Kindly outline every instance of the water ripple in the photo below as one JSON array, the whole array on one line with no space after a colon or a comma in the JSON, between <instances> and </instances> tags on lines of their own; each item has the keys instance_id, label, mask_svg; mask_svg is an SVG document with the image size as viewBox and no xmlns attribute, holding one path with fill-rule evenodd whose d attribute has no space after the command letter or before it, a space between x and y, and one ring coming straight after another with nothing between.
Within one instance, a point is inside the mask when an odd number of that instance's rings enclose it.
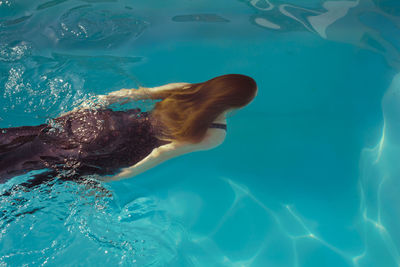
<instances>
[{"instance_id":1,"label":"water ripple","mask_svg":"<svg viewBox=\"0 0 400 267\"><path fill-rule=\"evenodd\" d=\"M14 19L2 21L0 21L0 27L4 26L4 27L8 26L12 26L13 25L18 24L27 20L32 17L32 13L31 15L28 15L24 16Z\"/></svg>"},{"instance_id":2,"label":"water ripple","mask_svg":"<svg viewBox=\"0 0 400 267\"><path fill-rule=\"evenodd\" d=\"M40 10L53 7L54 6L58 5L64 2L69 1L67 0L51 0L53 1L49 1L44 3L37 6L37 10Z\"/></svg>"},{"instance_id":3,"label":"water ripple","mask_svg":"<svg viewBox=\"0 0 400 267\"><path fill-rule=\"evenodd\" d=\"M89 5L81 5L70 9L60 16L57 23L48 27L53 31L59 45L66 46L78 46L81 48L88 48L101 47L108 48L116 46L132 38L136 38L141 35L144 30L148 27L149 23L136 17L132 12L126 10L124 11L96 9Z\"/></svg>"},{"instance_id":4,"label":"water ripple","mask_svg":"<svg viewBox=\"0 0 400 267\"><path fill-rule=\"evenodd\" d=\"M175 244L177 236L167 233L174 230L181 231L177 227L160 208L155 197L149 196L134 199L120 208L112 192L98 183L76 183L52 181L46 184L39 185L31 190L13 190L11 194L0 196L0 203L2 207L0 231L1 240L14 240L14 246L0 246L0 263L5 264L11 264L15 262L30 265L50 264L57 265L66 263L93 266L101 260L102 264L112 266L120 265L127 266L149 266L153 264L165 264L176 256ZM87 253L96 252L97 257L82 257L78 259L65 259L66 255L71 255L77 242L84 246ZM33 242L23 242L26 238ZM3 185L2 191L8 187Z\"/></svg>"},{"instance_id":5,"label":"water ripple","mask_svg":"<svg viewBox=\"0 0 400 267\"><path fill-rule=\"evenodd\" d=\"M317 35L324 39L353 44L358 47L365 48L377 53L382 54L386 59L389 65L400 70L400 39L397 33L400 27L400 19L394 15L398 15L398 6L391 1L378 2L369 0L335 1L324 1L312 8L293 4L288 4L281 1L272 3L266 0L240 0L254 9L255 13L249 17L251 23L268 31L280 31L280 32L305 30ZM391 28L390 34L381 35L386 32ZM366 15L369 19L364 19ZM375 19L370 18L375 15ZM378 30L376 25L380 25Z\"/></svg>"},{"instance_id":6,"label":"water ripple","mask_svg":"<svg viewBox=\"0 0 400 267\"><path fill-rule=\"evenodd\" d=\"M19 42L21 43L4 45L0 46L0 61L11 62L20 60L22 57L29 56L32 49L31 45L29 43L25 42Z\"/></svg>"},{"instance_id":7,"label":"water ripple","mask_svg":"<svg viewBox=\"0 0 400 267\"><path fill-rule=\"evenodd\" d=\"M0 78L0 84L4 86L0 96L3 100L2 109L3 114L7 115L1 123L5 125L15 122L15 116L31 116L32 113L37 114L37 124L43 123L46 119L56 117L62 113L70 110L75 107L92 98L93 93L88 92L88 88L99 88L97 81L98 77L110 77L109 81L110 85L104 84L104 90L116 85L114 81L121 78L121 74L130 80L137 81L135 77L124 69L126 67L138 63L143 59L139 57L121 57L104 55L96 56L74 55L56 53L52 53L51 57L37 56L31 56L32 49L29 43L22 42L14 46L8 45L0 49L0 62L8 63L3 68L5 75Z\"/></svg>"},{"instance_id":8,"label":"water ripple","mask_svg":"<svg viewBox=\"0 0 400 267\"><path fill-rule=\"evenodd\" d=\"M177 15L172 18L173 21L178 22L205 22L214 23L225 22L229 22L229 20L222 17L216 14L192 14L188 15Z\"/></svg>"}]
</instances>

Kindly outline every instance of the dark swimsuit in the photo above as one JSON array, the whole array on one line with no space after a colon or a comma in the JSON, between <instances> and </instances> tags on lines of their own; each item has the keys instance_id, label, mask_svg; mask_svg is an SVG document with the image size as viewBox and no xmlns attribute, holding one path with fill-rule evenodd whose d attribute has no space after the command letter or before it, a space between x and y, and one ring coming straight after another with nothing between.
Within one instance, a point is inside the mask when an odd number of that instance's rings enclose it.
<instances>
[{"instance_id":1,"label":"dark swimsuit","mask_svg":"<svg viewBox=\"0 0 400 267\"><path fill-rule=\"evenodd\" d=\"M170 142L160 140L155 137L156 130L150 122L150 114L139 109L133 109L125 111L114 111L110 109L101 109L99 110L83 110L56 118L50 123L37 126L28 126L0 129L0 183L7 181L11 177L25 173L32 170L49 169L46 173L33 176L42 180L56 176L64 176L70 179L76 179L83 175L95 174L104 175L116 174L122 168L132 166L150 154L153 149ZM217 128L226 129L226 124L212 123L209 128Z\"/></svg>"},{"instance_id":2,"label":"dark swimsuit","mask_svg":"<svg viewBox=\"0 0 400 267\"><path fill-rule=\"evenodd\" d=\"M211 128L216 128L225 129L223 130L227 131L227 126L226 124L218 123L210 123L212 124L208 127Z\"/></svg>"}]
</instances>

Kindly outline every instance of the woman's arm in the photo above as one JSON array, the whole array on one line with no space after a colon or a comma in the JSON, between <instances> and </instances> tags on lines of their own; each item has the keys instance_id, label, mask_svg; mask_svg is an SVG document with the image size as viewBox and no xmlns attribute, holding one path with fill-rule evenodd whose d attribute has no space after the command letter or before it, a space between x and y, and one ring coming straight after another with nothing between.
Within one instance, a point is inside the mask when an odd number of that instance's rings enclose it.
<instances>
[{"instance_id":1,"label":"woman's arm","mask_svg":"<svg viewBox=\"0 0 400 267\"><path fill-rule=\"evenodd\" d=\"M104 180L108 181L124 179L132 177L141 173L161 163L170 159L190 152L199 151L209 150L219 146L223 143L226 136L226 132L216 129L209 129L205 137L201 142L193 144L191 143L183 143L173 142L159 147L154 149L150 154L139 162L132 166L127 168L122 169L120 173L114 176L110 177L104 177L103 181Z\"/></svg>"},{"instance_id":2,"label":"woman's arm","mask_svg":"<svg viewBox=\"0 0 400 267\"><path fill-rule=\"evenodd\" d=\"M171 83L161 86L150 88L141 88L143 91L144 97L147 97L151 99L162 99L169 95L168 91L176 89L184 89L186 85L190 85L190 83L180 82L182 83Z\"/></svg>"},{"instance_id":3,"label":"woman's arm","mask_svg":"<svg viewBox=\"0 0 400 267\"><path fill-rule=\"evenodd\" d=\"M150 88L142 87L138 89L123 89L116 91L110 93L106 95L100 95L99 98L106 101L110 104L117 102L123 101L122 105L123 104L130 101L134 100L151 99L162 99L168 96L168 91L175 89L183 88L191 83L171 83L166 85Z\"/></svg>"},{"instance_id":4,"label":"woman's arm","mask_svg":"<svg viewBox=\"0 0 400 267\"><path fill-rule=\"evenodd\" d=\"M123 89L116 91L110 93L106 95L98 95L97 97L101 102L96 104L96 101L90 100L84 101L80 106L76 107L72 110L64 113L63 112L61 116L67 115L74 112L84 109L92 108L98 106L108 106L117 102L124 104L134 100L151 99L162 99L168 96L168 91L171 90L181 88L183 89L186 85L190 85L190 83L180 82L182 83L172 83L161 86L151 88L141 87L138 89Z\"/></svg>"},{"instance_id":5,"label":"woman's arm","mask_svg":"<svg viewBox=\"0 0 400 267\"><path fill-rule=\"evenodd\" d=\"M161 163L170 159L187 153L196 151L209 150L214 148L222 144L226 136L226 132L216 129L209 129L205 137L201 142L194 144L190 143L174 142L164 145L154 149L150 154L139 162L132 166L127 168L122 169L120 173L114 176L108 177L99 178L104 181L110 181L123 179L130 178L143 172Z\"/></svg>"},{"instance_id":6,"label":"woman's arm","mask_svg":"<svg viewBox=\"0 0 400 267\"><path fill-rule=\"evenodd\" d=\"M139 162L132 166L131 167L123 168L120 173L111 177L106 177L103 179L107 182L108 181L112 181L130 178L139 174L163 162L175 157L191 152L198 150L197 144L184 144L173 142L168 144L167 144L154 149L150 154Z\"/></svg>"}]
</instances>

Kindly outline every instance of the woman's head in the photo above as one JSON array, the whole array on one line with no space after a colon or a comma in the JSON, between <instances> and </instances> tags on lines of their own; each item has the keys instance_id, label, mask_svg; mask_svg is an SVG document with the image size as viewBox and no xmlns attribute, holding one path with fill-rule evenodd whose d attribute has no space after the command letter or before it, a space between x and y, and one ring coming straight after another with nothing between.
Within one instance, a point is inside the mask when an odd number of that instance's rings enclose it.
<instances>
[{"instance_id":1,"label":"woman's head","mask_svg":"<svg viewBox=\"0 0 400 267\"><path fill-rule=\"evenodd\" d=\"M201 82L201 87L200 92L206 94L208 101L214 101L215 104L222 105L226 107L226 109L231 109L240 108L246 106L254 98L257 91L257 87L256 83L253 78L244 75L238 74L229 74L225 75L219 76L202 83Z\"/></svg>"},{"instance_id":2,"label":"woman's head","mask_svg":"<svg viewBox=\"0 0 400 267\"><path fill-rule=\"evenodd\" d=\"M257 93L257 86L255 80L248 76L239 74L222 75L201 83L192 84L185 89L180 89L172 90L170 95L163 100L157 103L152 113L153 117L160 123L161 131L159 138L166 140L174 140L185 141L193 143L199 142L203 139L209 125L221 114L227 111L237 109L245 106L251 102Z\"/></svg>"}]
</instances>

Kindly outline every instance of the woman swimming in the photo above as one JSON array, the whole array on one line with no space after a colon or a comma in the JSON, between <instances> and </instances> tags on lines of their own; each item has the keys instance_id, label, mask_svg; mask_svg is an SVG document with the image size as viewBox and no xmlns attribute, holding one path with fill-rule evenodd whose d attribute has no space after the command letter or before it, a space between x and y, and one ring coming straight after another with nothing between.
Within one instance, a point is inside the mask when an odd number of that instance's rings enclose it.
<instances>
[{"instance_id":1,"label":"woman swimming","mask_svg":"<svg viewBox=\"0 0 400 267\"><path fill-rule=\"evenodd\" d=\"M226 114L243 107L250 103L257 93L257 83L250 77L238 74L228 74L214 78L202 83L173 83L154 88L124 89L97 97L105 102L106 106L98 109L79 108L54 119L52 123L35 126L28 126L0 129L0 182L5 182L10 178L33 170L48 169L47 171L33 176L34 185L55 177L66 179L77 179L86 175L101 175L100 180L108 181L129 178L141 173L169 159L191 152L213 148L223 143L226 133ZM150 112L143 112L139 109L132 109L124 111L114 111L107 106L116 102L136 101L142 99L161 99Z\"/></svg>"}]
</instances>

